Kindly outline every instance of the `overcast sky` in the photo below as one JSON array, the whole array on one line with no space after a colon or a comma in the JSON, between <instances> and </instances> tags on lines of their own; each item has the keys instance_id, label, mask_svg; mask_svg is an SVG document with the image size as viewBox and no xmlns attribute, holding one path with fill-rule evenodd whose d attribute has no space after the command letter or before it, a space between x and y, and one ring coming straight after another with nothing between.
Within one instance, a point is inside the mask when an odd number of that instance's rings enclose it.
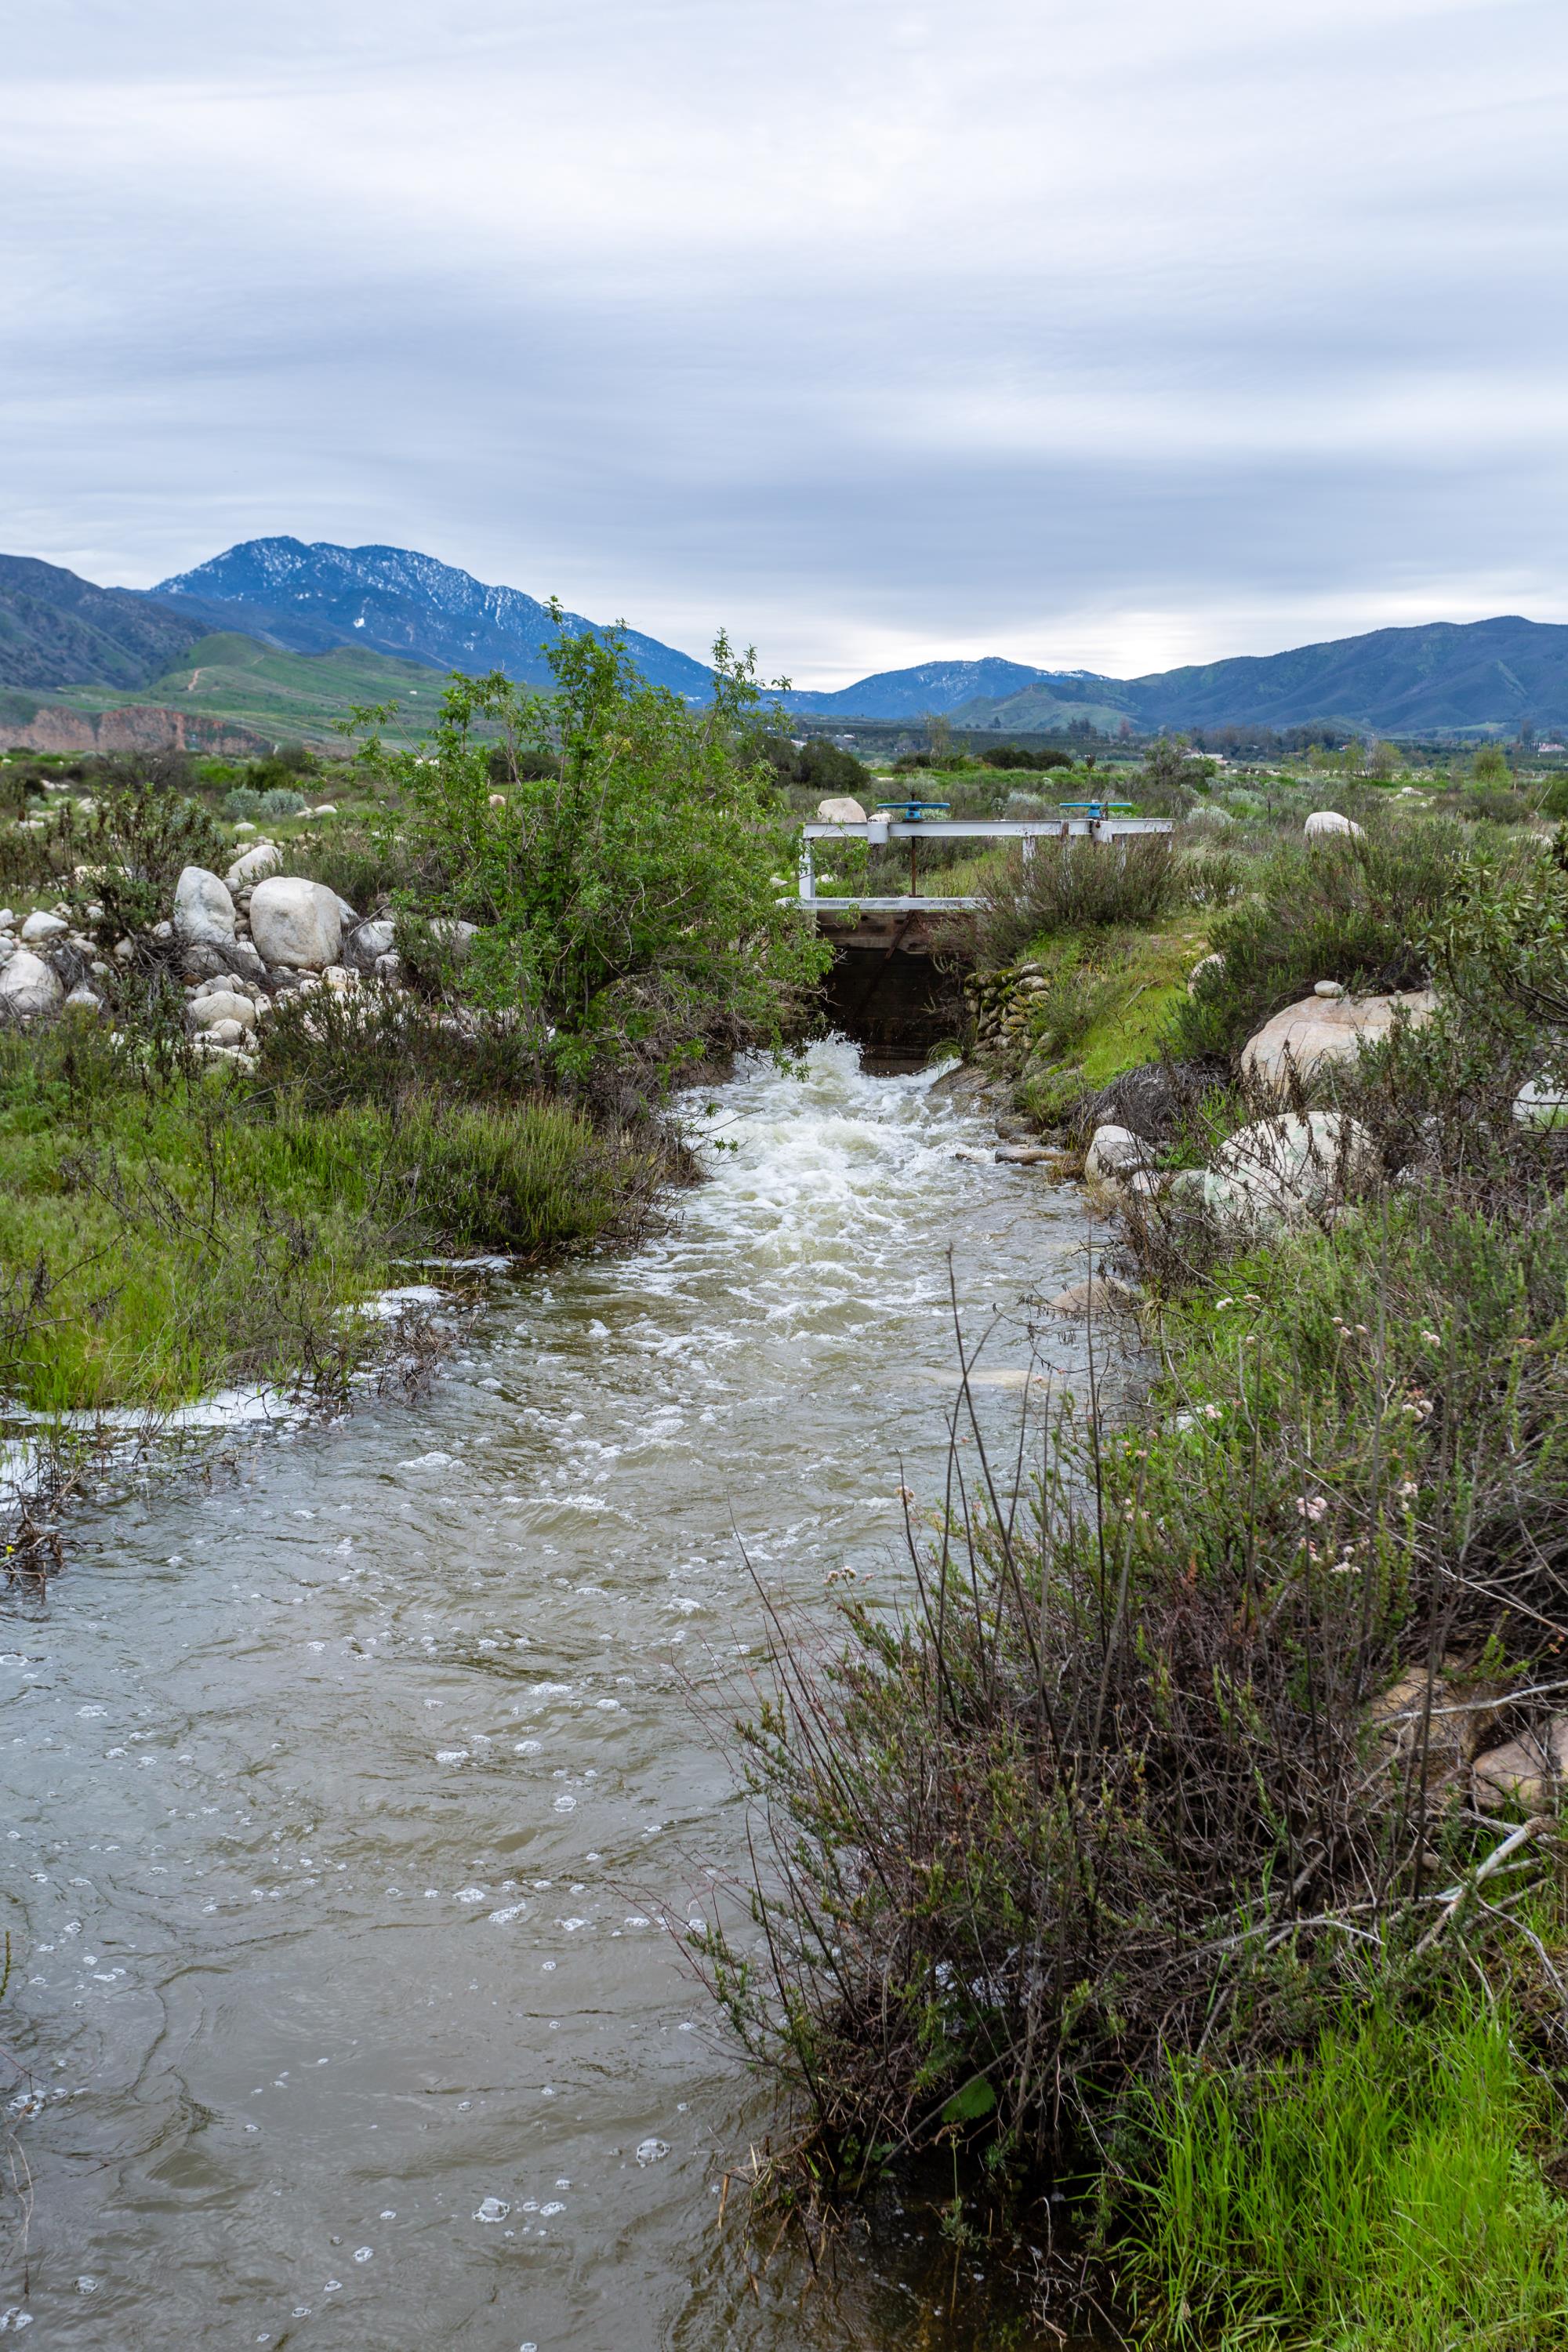
<instances>
[{"instance_id":1,"label":"overcast sky","mask_svg":"<svg viewBox=\"0 0 1568 2352\"><path fill-rule=\"evenodd\" d=\"M1124 674L1418 619L1515 612L1568 621L1568 7L1538 0L275 0L263 11L174 0L0 0L7 68L0 150L5 331L0 336L0 548L140 586L257 534L400 544L700 651L720 622L799 683L827 685L937 655L989 654Z\"/></svg>"}]
</instances>

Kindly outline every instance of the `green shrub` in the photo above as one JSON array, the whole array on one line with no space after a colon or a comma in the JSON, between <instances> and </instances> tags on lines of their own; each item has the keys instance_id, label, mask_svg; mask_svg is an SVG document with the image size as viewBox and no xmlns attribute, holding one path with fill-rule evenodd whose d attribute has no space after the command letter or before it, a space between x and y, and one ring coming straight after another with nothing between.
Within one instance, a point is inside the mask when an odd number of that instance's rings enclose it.
<instances>
[{"instance_id":1,"label":"green shrub","mask_svg":"<svg viewBox=\"0 0 1568 2352\"><path fill-rule=\"evenodd\" d=\"M404 836L395 820L373 815L365 819L348 818L317 831L290 846L289 870L323 883L362 914L395 897L417 905L438 905L446 887L446 877L428 853L421 856Z\"/></svg>"},{"instance_id":2,"label":"green shrub","mask_svg":"<svg viewBox=\"0 0 1568 2352\"><path fill-rule=\"evenodd\" d=\"M1223 843L1207 843L1188 854L1182 863L1179 876L1183 895L1197 908L1225 908L1232 906L1244 896L1253 875L1251 862L1238 851Z\"/></svg>"},{"instance_id":3,"label":"green shrub","mask_svg":"<svg viewBox=\"0 0 1568 2352\"><path fill-rule=\"evenodd\" d=\"M226 793L223 805L226 817L232 822L256 822L262 814L262 795L252 784L236 785Z\"/></svg>"},{"instance_id":4,"label":"green shrub","mask_svg":"<svg viewBox=\"0 0 1568 2352\"><path fill-rule=\"evenodd\" d=\"M1188 1055L1235 1055L1264 1020L1326 979L1361 989L1404 990L1421 985L1427 972L1424 937L1465 885L1468 838L1451 821L1412 817L1358 836L1334 835L1282 845L1261 864L1253 893L1222 915L1211 938L1224 965L1204 973L1190 1002L1177 1011L1177 1049Z\"/></svg>"},{"instance_id":5,"label":"green shrub","mask_svg":"<svg viewBox=\"0 0 1568 2352\"><path fill-rule=\"evenodd\" d=\"M1067 770L1073 765L1071 755L1064 751L1047 749L1037 751L1005 744L983 749L978 756L986 765L1012 772Z\"/></svg>"},{"instance_id":6,"label":"green shrub","mask_svg":"<svg viewBox=\"0 0 1568 2352\"><path fill-rule=\"evenodd\" d=\"M95 926L106 940L143 929L169 917L180 870L189 865L219 869L227 862L226 844L205 805L174 788L184 769L173 770L163 759L137 757L104 764L90 814L76 814L70 827L74 859L88 869L87 879L74 883L70 896L83 922L87 904L97 903L103 910Z\"/></svg>"},{"instance_id":7,"label":"green shrub","mask_svg":"<svg viewBox=\"0 0 1568 2352\"><path fill-rule=\"evenodd\" d=\"M328 1111L363 1102L397 1114L416 1097L433 1097L458 1102L501 1103L535 1094L547 1084L552 1066L542 1021L525 1013L451 1015L440 1007L371 991L293 995L279 1000L260 1035L259 1080L262 1087L310 1111Z\"/></svg>"},{"instance_id":8,"label":"green shrub","mask_svg":"<svg viewBox=\"0 0 1568 2352\"><path fill-rule=\"evenodd\" d=\"M445 904L416 911L459 915L482 926L463 971L464 994L500 1013L525 1004L546 1030L552 1067L576 1082L596 1068L622 1065L657 1085L707 1051L781 1038L831 954L773 877L792 866L795 842L769 768L753 755L759 698L750 663L716 646L714 702L700 711L643 680L618 638L561 634L547 654L558 685L549 698L525 694L502 676L454 681L424 759L376 749L371 766L400 791L412 854L446 878ZM559 747L553 772L535 778L511 751ZM505 787L495 789L492 744L477 730L500 728L510 763Z\"/></svg>"},{"instance_id":9,"label":"green shrub","mask_svg":"<svg viewBox=\"0 0 1568 2352\"><path fill-rule=\"evenodd\" d=\"M258 817L269 820L279 820L300 814L308 806L304 795L291 786L274 785L260 793L257 804Z\"/></svg>"},{"instance_id":10,"label":"green shrub","mask_svg":"<svg viewBox=\"0 0 1568 2352\"><path fill-rule=\"evenodd\" d=\"M978 959L983 969L1008 964L1033 940L1056 932L1156 922L1178 900L1181 873L1167 835L1134 835L1115 843L1103 843L1083 836L1038 842L1026 860L1021 847L1012 848L983 887L976 923Z\"/></svg>"},{"instance_id":11,"label":"green shrub","mask_svg":"<svg viewBox=\"0 0 1568 2352\"><path fill-rule=\"evenodd\" d=\"M82 819L74 805L68 803L26 824L0 824L0 895L55 896L68 880L78 858L78 843Z\"/></svg>"}]
</instances>

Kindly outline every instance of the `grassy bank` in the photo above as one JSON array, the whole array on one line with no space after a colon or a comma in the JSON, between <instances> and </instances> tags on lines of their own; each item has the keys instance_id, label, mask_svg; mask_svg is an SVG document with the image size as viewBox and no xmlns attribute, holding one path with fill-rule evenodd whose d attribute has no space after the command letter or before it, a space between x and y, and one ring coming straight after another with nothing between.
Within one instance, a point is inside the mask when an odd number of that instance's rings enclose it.
<instances>
[{"instance_id":1,"label":"grassy bank","mask_svg":"<svg viewBox=\"0 0 1568 2352\"><path fill-rule=\"evenodd\" d=\"M1460 2345L1551 2346L1568 2334L1568 2206L1543 2177L1540 2159L1554 2148L1558 2121L1550 2091L1521 2046L1513 2014L1490 2010L1473 1988L1456 1987L1449 2003L1414 2021L1385 2004L1325 2029L1315 2043L1243 2076L1184 2064L1147 2112L1144 2172L1126 2198L1125 2233L1116 2250L1129 2302L1157 2341L1226 2348L1284 2343L1313 2352L1443 2352Z\"/></svg>"},{"instance_id":2,"label":"grassy bank","mask_svg":"<svg viewBox=\"0 0 1568 2352\"><path fill-rule=\"evenodd\" d=\"M1521 1083L1562 1071L1568 1009L1568 879L1548 843L1430 824L1319 850L1264 840L1204 925L1226 960L1192 997L1169 979L1161 1045L1205 1076L1200 1108L1164 1134L1152 1157L1184 1165L1266 1109L1237 1082L1236 1052L1257 1022L1321 980L1441 986L1439 1013L1321 1079L1363 1139L1362 1180L1285 1229L1229 1239L1132 1196L1122 1272L1141 1276L1149 1395L1120 1428L1084 1408L1034 1431L1032 1470L989 1462L961 1398L949 1496L914 1531L909 1610L851 1603L834 1643L786 1626L736 1753L759 1810L756 1880L732 1891L764 1933L720 1908L696 1955L734 2031L798 2116L802 2181L852 2197L907 2159L952 2150L955 2234L1013 2223L1035 2247L1059 2237L1041 2185L1068 2199L1100 2294L1146 2344L1291 2347L1568 2344L1557 2174L1568 2072L1568 1931L1554 1787L1487 1790L1471 1766L1526 1732L1545 1739L1568 1688L1568 1163L1560 1135L1514 1118ZM991 1049L1026 1108L1037 1057L1054 1057L1058 1117L1098 1022L1111 1036L1130 972L1193 942L1174 887L1132 930L1124 909L1024 935L1035 985Z\"/></svg>"},{"instance_id":3,"label":"grassy bank","mask_svg":"<svg viewBox=\"0 0 1568 2352\"><path fill-rule=\"evenodd\" d=\"M416 1255L495 1250L533 1260L592 1241L617 1217L636 1216L658 1172L658 1155L558 1101L461 1102L412 1087L395 1106L359 1098L325 1107L307 1101L302 1085L271 1086L196 1066L177 1052L162 1065L89 1027L0 1036L0 1392L41 1410L174 1405L238 1381L339 1376L368 1334L352 1310L399 1276L395 1261Z\"/></svg>"}]
</instances>

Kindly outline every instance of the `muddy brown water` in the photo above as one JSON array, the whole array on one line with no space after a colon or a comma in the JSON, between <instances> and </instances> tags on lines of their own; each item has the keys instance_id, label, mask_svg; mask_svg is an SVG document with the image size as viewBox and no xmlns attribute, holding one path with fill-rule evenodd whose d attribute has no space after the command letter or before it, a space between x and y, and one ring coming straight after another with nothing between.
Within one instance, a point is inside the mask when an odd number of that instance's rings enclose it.
<instances>
[{"instance_id":1,"label":"muddy brown water","mask_svg":"<svg viewBox=\"0 0 1568 2352\"><path fill-rule=\"evenodd\" d=\"M37 2352L216 2352L244 2346L528 2352L1034 2344L982 2256L955 2261L897 2200L817 2284L786 2245L766 2267L717 2192L771 2117L658 1923L743 1855L743 1811L688 1693L760 1653L764 1629L736 1535L772 1589L818 1610L844 1566L894 1606L900 1591L899 1482L939 1493L952 1368L947 1252L972 1330L1001 1308L978 1398L999 1437L1016 1423L1031 1299L1082 1275L1088 1237L1079 1193L991 1160L991 1127L928 1097L929 1077L865 1076L850 1045L816 1046L803 1079L750 1065L713 1097L710 1181L678 1202L668 1232L636 1254L495 1285L452 1364L423 1403L368 1406L338 1425L253 1437L210 1484L184 1475L78 1518L75 1558L41 1610L12 1598L0 1616L0 1908L16 1956L0 2034L44 2101L15 2131L31 2179L24 2271L17 2200L6 2204L0 2326ZM1038 1339L1041 1362L1079 1380L1082 1331L1058 1325Z\"/></svg>"}]
</instances>

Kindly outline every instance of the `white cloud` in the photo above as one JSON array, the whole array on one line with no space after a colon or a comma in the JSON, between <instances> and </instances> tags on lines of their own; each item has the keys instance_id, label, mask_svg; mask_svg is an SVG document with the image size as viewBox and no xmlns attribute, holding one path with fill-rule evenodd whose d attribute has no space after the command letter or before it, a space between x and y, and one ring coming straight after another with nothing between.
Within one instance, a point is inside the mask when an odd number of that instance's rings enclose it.
<instances>
[{"instance_id":1,"label":"white cloud","mask_svg":"<svg viewBox=\"0 0 1568 2352\"><path fill-rule=\"evenodd\" d=\"M1562 9L1542 0L976 0L962 14L919 0L601 0L597 7L471 0L451 11L337 0L217 16L185 0L63 5L16 24L0 189L10 229L1 425L12 459L0 499L0 546L144 582L257 531L399 541L695 646L723 619L775 666L826 682L939 652L991 651L1121 670L1271 646L1399 618L1511 607L1564 614L1561 153L1568 50Z\"/></svg>"}]
</instances>

